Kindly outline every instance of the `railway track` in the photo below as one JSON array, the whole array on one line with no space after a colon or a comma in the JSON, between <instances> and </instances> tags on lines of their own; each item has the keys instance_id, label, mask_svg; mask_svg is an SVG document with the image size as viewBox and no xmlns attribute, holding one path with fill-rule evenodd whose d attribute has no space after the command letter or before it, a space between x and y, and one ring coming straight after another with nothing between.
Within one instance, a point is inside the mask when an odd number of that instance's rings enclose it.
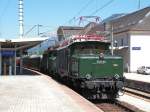
<instances>
[{"instance_id":1,"label":"railway track","mask_svg":"<svg viewBox=\"0 0 150 112\"><path fill-rule=\"evenodd\" d=\"M125 88L124 91L125 89L125 94L127 94L131 96L135 97L139 99L146 100L144 101L150 102L150 93L145 92L134 89L130 88Z\"/></svg>"},{"instance_id":2,"label":"railway track","mask_svg":"<svg viewBox=\"0 0 150 112\"><path fill-rule=\"evenodd\" d=\"M94 102L95 105L103 111L106 112L136 112L134 111L133 110L128 108L125 106L121 104L116 100L117 101L106 101L98 102Z\"/></svg>"},{"instance_id":3,"label":"railway track","mask_svg":"<svg viewBox=\"0 0 150 112\"><path fill-rule=\"evenodd\" d=\"M138 81L132 80L127 79L125 82L125 89L124 87L125 94L135 97L139 99L146 100L144 101L150 102L150 83Z\"/></svg>"},{"instance_id":4,"label":"railway track","mask_svg":"<svg viewBox=\"0 0 150 112\"><path fill-rule=\"evenodd\" d=\"M125 81L125 86L126 88L130 88L141 91L147 93L149 93L150 95L150 83L139 81L127 79Z\"/></svg>"},{"instance_id":5,"label":"railway track","mask_svg":"<svg viewBox=\"0 0 150 112\"><path fill-rule=\"evenodd\" d=\"M117 100L113 100L115 101L105 101L97 102L99 101L93 102L98 108L99 108L105 112L145 112L141 110L133 105L131 105L125 102L121 102ZM127 94L127 95L135 97L139 99L144 100L148 102L150 102L150 94L146 92L144 92L137 90L129 88L128 88L123 89L125 90L125 94Z\"/></svg>"}]
</instances>

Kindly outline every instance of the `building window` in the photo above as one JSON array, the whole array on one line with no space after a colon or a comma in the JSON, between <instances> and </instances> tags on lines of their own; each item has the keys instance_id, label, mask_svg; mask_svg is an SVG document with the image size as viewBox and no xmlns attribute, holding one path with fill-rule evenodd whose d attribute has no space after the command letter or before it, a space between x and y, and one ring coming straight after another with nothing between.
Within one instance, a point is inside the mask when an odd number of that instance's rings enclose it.
<instances>
[{"instance_id":1,"label":"building window","mask_svg":"<svg viewBox=\"0 0 150 112\"><path fill-rule=\"evenodd\" d=\"M124 39L122 37L121 42L121 46L125 45L124 44Z\"/></svg>"}]
</instances>

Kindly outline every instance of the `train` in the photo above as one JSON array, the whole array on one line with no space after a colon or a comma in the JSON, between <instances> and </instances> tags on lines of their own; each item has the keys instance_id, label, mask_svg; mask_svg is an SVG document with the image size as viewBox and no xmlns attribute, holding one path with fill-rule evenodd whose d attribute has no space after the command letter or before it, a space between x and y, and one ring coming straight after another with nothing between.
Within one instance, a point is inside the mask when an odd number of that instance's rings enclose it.
<instances>
[{"instance_id":1,"label":"train","mask_svg":"<svg viewBox=\"0 0 150 112\"><path fill-rule=\"evenodd\" d=\"M123 66L123 58L119 56L113 55L111 55L110 47L111 43L111 42L102 36L92 35L75 35L59 43L59 45L50 47L43 53L42 57L32 57L24 58L23 60L23 64L31 68L35 68L42 72L49 74L51 76L64 81L73 86L75 89L80 91L82 95L86 97L88 99L113 99L118 97L119 96L118 92L123 90L124 85Z\"/></svg>"}]
</instances>

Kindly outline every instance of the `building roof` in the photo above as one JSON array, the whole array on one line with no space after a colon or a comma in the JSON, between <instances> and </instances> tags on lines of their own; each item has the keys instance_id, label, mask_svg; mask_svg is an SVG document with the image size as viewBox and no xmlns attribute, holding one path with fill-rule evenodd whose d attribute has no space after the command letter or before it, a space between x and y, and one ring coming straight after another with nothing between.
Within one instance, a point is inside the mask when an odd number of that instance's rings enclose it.
<instances>
[{"instance_id":1,"label":"building roof","mask_svg":"<svg viewBox=\"0 0 150 112\"><path fill-rule=\"evenodd\" d=\"M95 34L93 35L102 34L103 31L104 33L105 28L103 24L98 24L96 25L90 29L87 33L88 35L92 35Z\"/></svg>"},{"instance_id":2,"label":"building roof","mask_svg":"<svg viewBox=\"0 0 150 112\"><path fill-rule=\"evenodd\" d=\"M115 17L113 16L108 17L108 19L106 19L101 23L92 28L87 34L95 34L97 32L110 31L111 25L113 25L113 27L114 33L126 31L130 30L131 31L150 31L150 7L146 7L146 8L140 10L127 14L122 14Z\"/></svg>"},{"instance_id":3,"label":"building roof","mask_svg":"<svg viewBox=\"0 0 150 112\"><path fill-rule=\"evenodd\" d=\"M43 38L39 37L36 37L32 38L24 38L20 39L22 38L10 39L0 39L0 43L1 47L0 50L22 50L20 49L24 50L28 49L38 44L47 39L48 38L45 38L41 37Z\"/></svg>"},{"instance_id":4,"label":"building roof","mask_svg":"<svg viewBox=\"0 0 150 112\"><path fill-rule=\"evenodd\" d=\"M89 34L88 32L91 31L92 28L98 24L94 22L90 22L90 23L85 26L86 27L72 26L61 26L58 28L57 33L59 41L64 39L73 35L80 35L78 34L82 35Z\"/></svg>"},{"instance_id":5,"label":"building roof","mask_svg":"<svg viewBox=\"0 0 150 112\"><path fill-rule=\"evenodd\" d=\"M61 28L65 30L78 30L83 29L83 27L77 26L61 26L57 29Z\"/></svg>"},{"instance_id":6,"label":"building roof","mask_svg":"<svg viewBox=\"0 0 150 112\"><path fill-rule=\"evenodd\" d=\"M83 30L83 27L73 26L60 26L57 31L58 40L60 40L58 41L62 40L67 37L78 34Z\"/></svg>"},{"instance_id":7,"label":"building roof","mask_svg":"<svg viewBox=\"0 0 150 112\"><path fill-rule=\"evenodd\" d=\"M150 30L150 7L145 7L147 8L142 9L126 15L120 17L112 20L111 22L110 20L111 25L112 23L113 25L114 30L118 32L118 31L129 30Z\"/></svg>"},{"instance_id":8,"label":"building roof","mask_svg":"<svg viewBox=\"0 0 150 112\"><path fill-rule=\"evenodd\" d=\"M121 13L117 14L114 14L107 18L102 21L102 23L105 23L113 20L121 17L127 15L126 13Z\"/></svg>"},{"instance_id":9,"label":"building roof","mask_svg":"<svg viewBox=\"0 0 150 112\"><path fill-rule=\"evenodd\" d=\"M91 22L87 24L79 34L83 35L90 34L92 34L88 32L91 31L91 29L95 27L97 24L98 23L92 22Z\"/></svg>"}]
</instances>

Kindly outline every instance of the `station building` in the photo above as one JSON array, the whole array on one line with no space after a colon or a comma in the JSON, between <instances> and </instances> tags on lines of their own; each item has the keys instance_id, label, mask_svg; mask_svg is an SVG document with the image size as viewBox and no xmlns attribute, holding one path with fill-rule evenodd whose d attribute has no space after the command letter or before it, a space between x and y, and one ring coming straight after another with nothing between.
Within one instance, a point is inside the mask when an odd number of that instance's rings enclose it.
<instances>
[{"instance_id":1,"label":"station building","mask_svg":"<svg viewBox=\"0 0 150 112\"><path fill-rule=\"evenodd\" d=\"M117 19L113 20L111 24L113 25L114 29L114 47L115 45L118 49L119 50L114 51L122 56L123 56L124 62L124 68L126 72L136 72L137 68L141 66L150 66L150 55L149 51L150 45L150 7L148 7L141 10L128 14Z\"/></svg>"},{"instance_id":2,"label":"station building","mask_svg":"<svg viewBox=\"0 0 150 112\"><path fill-rule=\"evenodd\" d=\"M150 55L149 51L150 45L150 7L146 7L146 8L133 12L134 13L125 14L111 18L107 19L107 20L100 24L95 26L90 32L95 33L102 30L104 27L104 31L108 31L111 32L111 29L113 26L113 38L114 52L123 57L124 61L124 71L127 72L136 72L137 68L141 66L150 66ZM108 38L111 38L110 34L109 36L108 34Z\"/></svg>"},{"instance_id":3,"label":"station building","mask_svg":"<svg viewBox=\"0 0 150 112\"><path fill-rule=\"evenodd\" d=\"M16 75L17 57L18 55L20 58L20 74L22 71L22 65L23 65L22 61L22 57L25 52L26 54L27 49L28 49L35 46L45 40L47 39L45 38L41 38L37 37L39 38L31 38L13 39L9 40L5 39L0 39L0 75Z\"/></svg>"}]
</instances>

